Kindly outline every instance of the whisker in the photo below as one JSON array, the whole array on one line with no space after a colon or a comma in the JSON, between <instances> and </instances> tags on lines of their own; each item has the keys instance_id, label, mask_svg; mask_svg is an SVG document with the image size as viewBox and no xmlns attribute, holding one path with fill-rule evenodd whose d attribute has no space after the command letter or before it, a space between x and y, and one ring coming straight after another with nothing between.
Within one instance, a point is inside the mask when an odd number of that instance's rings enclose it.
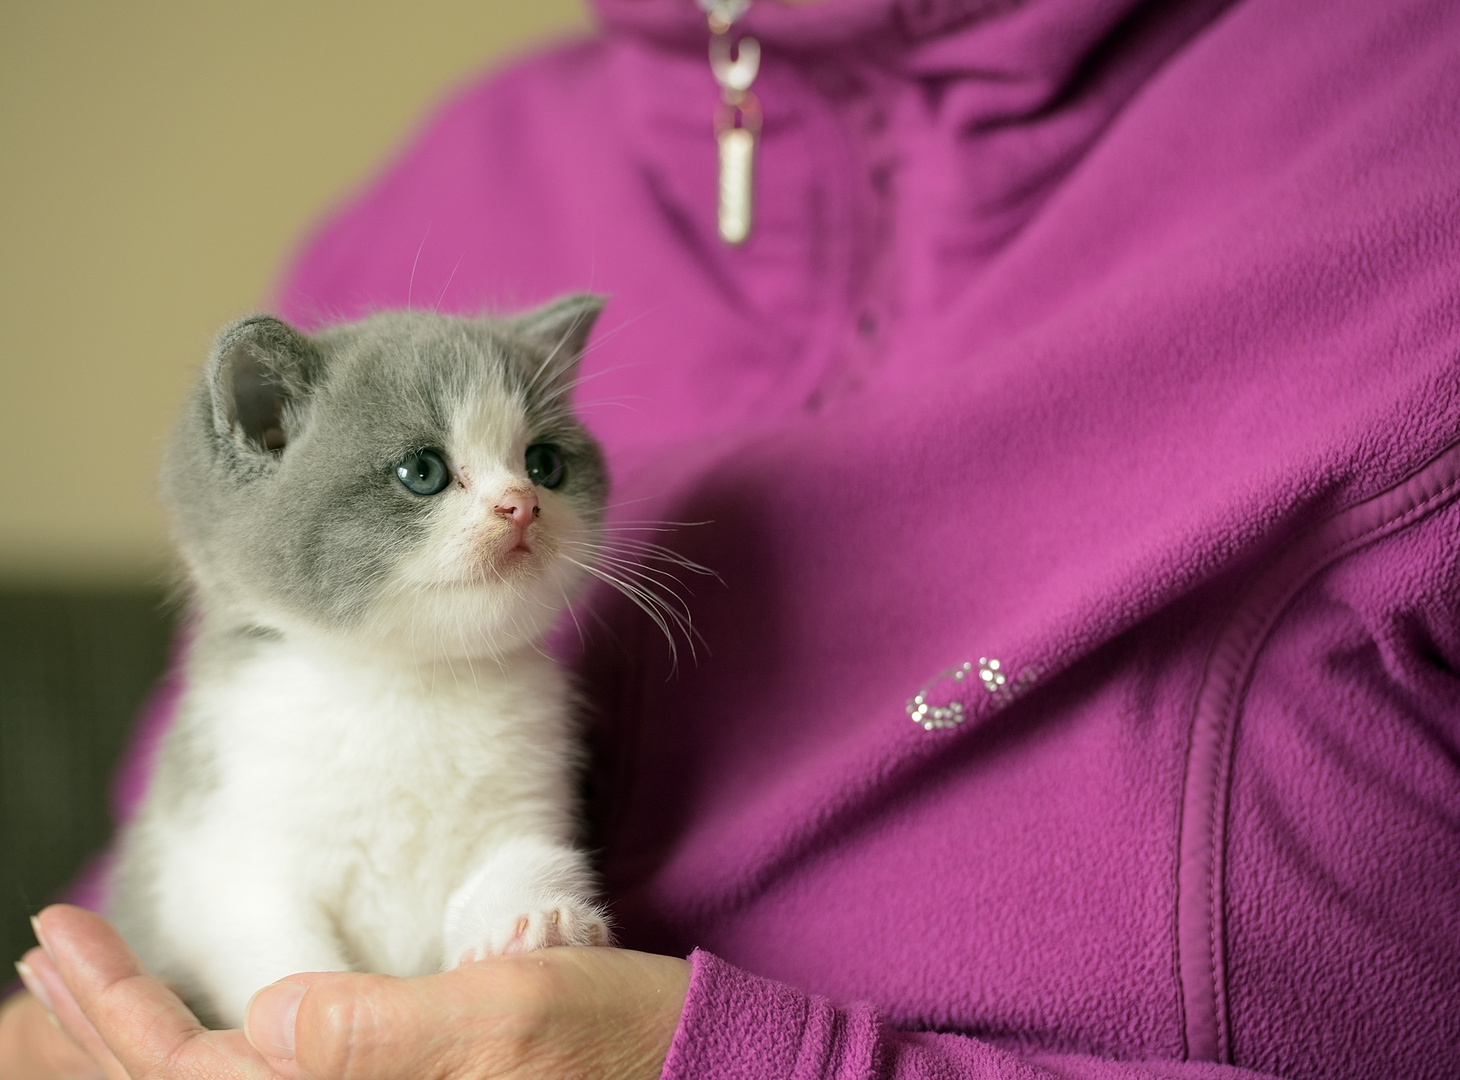
<instances>
[{"instance_id":1,"label":"whisker","mask_svg":"<svg viewBox=\"0 0 1460 1080\"><path fill-rule=\"evenodd\" d=\"M648 565L636 559L604 552L597 552L598 562L612 566L627 574L643 580L652 580L658 583L669 583L664 586L673 593L673 586L683 586L683 583L668 570ZM702 570L704 574L719 577L709 570Z\"/></svg>"},{"instance_id":2,"label":"whisker","mask_svg":"<svg viewBox=\"0 0 1460 1080\"><path fill-rule=\"evenodd\" d=\"M559 387L547 392L543 395L543 400L550 401L579 386L584 383L618 371L646 365L647 361L630 361L582 374L575 374L574 378L565 382ZM584 356L593 349L585 349Z\"/></svg>"},{"instance_id":3,"label":"whisker","mask_svg":"<svg viewBox=\"0 0 1460 1080\"><path fill-rule=\"evenodd\" d=\"M574 389L581 383L621 369L645 365L647 361L631 361L587 374L577 374L574 379L545 393L544 400L550 402ZM657 309L650 309L610 330L599 332L593 341L586 345L581 355L585 357L595 351L624 330ZM563 338L529 381L525 389L529 391L535 386L540 375L554 357L566 339L577 327L581 319L581 315L569 328Z\"/></svg>"},{"instance_id":4,"label":"whisker","mask_svg":"<svg viewBox=\"0 0 1460 1080\"><path fill-rule=\"evenodd\" d=\"M712 524L712 520L708 519L699 521L677 521L662 519L617 519L605 528L621 530L629 528L639 528L655 531L671 531L676 528L683 527L694 527ZM646 501L646 499L628 500L611 506L632 505L637 502Z\"/></svg>"},{"instance_id":5,"label":"whisker","mask_svg":"<svg viewBox=\"0 0 1460 1080\"><path fill-rule=\"evenodd\" d=\"M674 631L678 631L689 645L692 657L696 657L695 638L704 644L704 639L692 625L688 608L676 593L673 604L651 587L625 578L565 554L565 559L619 592L642 611L664 635L669 646L671 657L671 674L678 669L678 649ZM684 609L679 610L675 603Z\"/></svg>"},{"instance_id":6,"label":"whisker","mask_svg":"<svg viewBox=\"0 0 1460 1080\"><path fill-rule=\"evenodd\" d=\"M578 635L580 648L586 648L586 639L583 628L578 618L574 605L567 595L566 591L560 587L559 591L563 599L563 605L572 620Z\"/></svg>"},{"instance_id":7,"label":"whisker","mask_svg":"<svg viewBox=\"0 0 1460 1080\"><path fill-rule=\"evenodd\" d=\"M580 414L590 409L601 407L619 407L643 416L643 411L621 400L604 399L600 401L581 403L575 407L575 411ZM649 400L646 398L636 398L632 400Z\"/></svg>"},{"instance_id":8,"label":"whisker","mask_svg":"<svg viewBox=\"0 0 1460 1080\"><path fill-rule=\"evenodd\" d=\"M656 305L626 320L610 330L603 331L596 335L594 342L585 350L585 354L598 348L614 337L639 321L658 311L662 305Z\"/></svg>"},{"instance_id":9,"label":"whisker","mask_svg":"<svg viewBox=\"0 0 1460 1080\"><path fill-rule=\"evenodd\" d=\"M581 313L574 318L556 344L534 373L524 388L524 394L530 394L539 379L549 367L559 352L576 330L585 317Z\"/></svg>"},{"instance_id":10,"label":"whisker","mask_svg":"<svg viewBox=\"0 0 1460 1080\"><path fill-rule=\"evenodd\" d=\"M722 580L717 572L664 545L645 540L614 538L602 545L604 551L621 556L632 556L640 560L647 559L666 562L693 573Z\"/></svg>"},{"instance_id":11,"label":"whisker","mask_svg":"<svg viewBox=\"0 0 1460 1080\"><path fill-rule=\"evenodd\" d=\"M437 313L444 298L464 257L464 252L456 262L451 273L442 289L432 310L434 314Z\"/></svg>"},{"instance_id":12,"label":"whisker","mask_svg":"<svg viewBox=\"0 0 1460 1080\"><path fill-rule=\"evenodd\" d=\"M632 567L619 564L610 564L611 569L604 572L617 573L626 581L649 592L660 590L657 594L662 604L667 607L672 599L674 606L682 612L687 622L691 616L687 601L673 586L679 584L677 580L661 572L653 577Z\"/></svg>"},{"instance_id":13,"label":"whisker","mask_svg":"<svg viewBox=\"0 0 1460 1080\"><path fill-rule=\"evenodd\" d=\"M406 308L407 310L411 309L414 278L415 277L420 257L426 241L429 236L430 229L429 225L421 240L414 258L408 282L408 292Z\"/></svg>"}]
</instances>

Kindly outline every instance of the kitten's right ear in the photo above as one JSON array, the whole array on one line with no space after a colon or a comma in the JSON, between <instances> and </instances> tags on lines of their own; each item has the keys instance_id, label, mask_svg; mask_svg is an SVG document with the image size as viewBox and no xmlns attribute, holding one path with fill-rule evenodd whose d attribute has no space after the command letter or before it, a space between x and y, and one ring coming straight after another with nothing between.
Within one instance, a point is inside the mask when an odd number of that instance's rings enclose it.
<instances>
[{"instance_id":1,"label":"kitten's right ear","mask_svg":"<svg viewBox=\"0 0 1460 1080\"><path fill-rule=\"evenodd\" d=\"M598 295L581 293L566 295L507 321L507 325L519 336L546 354L546 359L532 361L530 374L536 382L540 370L546 369L550 382L570 385L576 368L585 350L589 336L608 298Z\"/></svg>"},{"instance_id":2,"label":"kitten's right ear","mask_svg":"<svg viewBox=\"0 0 1460 1080\"><path fill-rule=\"evenodd\" d=\"M308 393L321 365L320 351L308 337L273 316L254 315L235 323L221 333L214 348L209 370L214 428L218 434L249 451L280 452L288 442L292 407Z\"/></svg>"}]
</instances>

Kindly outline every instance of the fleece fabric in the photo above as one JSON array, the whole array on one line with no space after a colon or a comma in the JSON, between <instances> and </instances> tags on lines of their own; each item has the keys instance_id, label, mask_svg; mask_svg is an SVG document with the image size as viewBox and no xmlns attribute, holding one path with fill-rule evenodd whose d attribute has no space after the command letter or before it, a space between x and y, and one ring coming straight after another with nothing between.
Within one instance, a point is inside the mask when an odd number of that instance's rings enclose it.
<instances>
[{"instance_id":1,"label":"fleece fabric","mask_svg":"<svg viewBox=\"0 0 1460 1080\"><path fill-rule=\"evenodd\" d=\"M762 42L754 233L740 249L716 238L714 108L704 15L691 0L598 0L602 31L466 88L305 246L279 294L280 312L308 326L389 306L508 311L575 289L610 295L577 398L610 455L617 536L661 543L719 574L719 581L670 566L695 632L676 646L618 593L595 594L570 638L593 719L595 840L623 945L694 956L694 976L666 1078L1453 1077L1460 1071L1460 74L1460 6L1444 0L837 0L797 7L757 1L737 27Z\"/></svg>"}]
</instances>

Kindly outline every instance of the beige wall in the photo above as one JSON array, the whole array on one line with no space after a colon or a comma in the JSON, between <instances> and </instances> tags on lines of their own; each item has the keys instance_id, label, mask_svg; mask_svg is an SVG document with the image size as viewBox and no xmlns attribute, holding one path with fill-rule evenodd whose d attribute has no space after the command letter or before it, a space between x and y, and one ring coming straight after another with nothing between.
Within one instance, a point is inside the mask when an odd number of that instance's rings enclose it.
<instances>
[{"instance_id":1,"label":"beige wall","mask_svg":"<svg viewBox=\"0 0 1460 1080\"><path fill-rule=\"evenodd\" d=\"M157 576L166 558L163 528L152 494L159 447L194 370L218 326L262 302L277 266L301 231L399 142L432 99L502 53L588 26L579 0L350 0L258 0L228 5L179 0L136 0L130 3L0 0L0 581L128 582Z\"/></svg>"}]
</instances>

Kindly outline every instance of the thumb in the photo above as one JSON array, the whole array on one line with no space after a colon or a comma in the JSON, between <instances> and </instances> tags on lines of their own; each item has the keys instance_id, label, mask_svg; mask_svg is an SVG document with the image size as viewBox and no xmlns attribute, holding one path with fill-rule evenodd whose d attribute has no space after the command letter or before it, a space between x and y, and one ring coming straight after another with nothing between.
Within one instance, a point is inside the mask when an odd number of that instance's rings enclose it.
<instances>
[{"instance_id":1,"label":"thumb","mask_svg":"<svg viewBox=\"0 0 1460 1080\"><path fill-rule=\"evenodd\" d=\"M250 1003L244 1024L248 1040L282 1075L311 1080L396 1080L404 1076L456 1076L460 1072L454 1029L458 1016L439 998L433 978L405 979L358 973L311 973L292 976L260 990Z\"/></svg>"}]
</instances>

